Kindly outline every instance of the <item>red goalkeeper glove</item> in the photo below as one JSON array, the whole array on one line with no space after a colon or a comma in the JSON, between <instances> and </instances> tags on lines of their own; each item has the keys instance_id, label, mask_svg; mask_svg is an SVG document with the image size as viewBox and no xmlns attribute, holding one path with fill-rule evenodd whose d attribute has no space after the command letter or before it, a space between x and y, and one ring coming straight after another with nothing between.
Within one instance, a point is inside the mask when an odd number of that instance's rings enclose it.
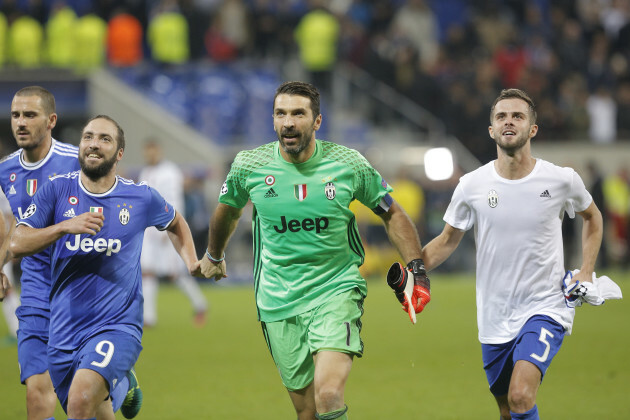
<instances>
[{"instance_id":1,"label":"red goalkeeper glove","mask_svg":"<svg viewBox=\"0 0 630 420\"><path fill-rule=\"evenodd\" d=\"M414 277L414 284L411 302L416 313L420 313L431 300L430 289L430 280L426 274L423 259L415 259L408 263L407 267L412 273Z\"/></svg>"},{"instance_id":2,"label":"red goalkeeper glove","mask_svg":"<svg viewBox=\"0 0 630 420\"><path fill-rule=\"evenodd\" d=\"M408 310L414 306L410 304L413 293L413 282L408 281L412 274L398 262L396 262L389 268L387 275L387 283L393 290L398 301L404 306L401 308L407 312L412 323L415 324L416 322L415 310Z\"/></svg>"},{"instance_id":3,"label":"red goalkeeper glove","mask_svg":"<svg viewBox=\"0 0 630 420\"><path fill-rule=\"evenodd\" d=\"M415 259L410 262L405 269L398 261L392 265L387 274L387 283L393 290L399 302L403 305L403 309L408 313L412 323L416 324L416 313L420 313L430 301L430 281L426 274L423 261L420 259ZM407 281L413 274L414 282Z\"/></svg>"},{"instance_id":4,"label":"red goalkeeper glove","mask_svg":"<svg viewBox=\"0 0 630 420\"><path fill-rule=\"evenodd\" d=\"M410 262L406 268L397 262L392 265L387 274L387 283L393 290L399 302L403 305L403 309L408 313L412 323L416 324L416 313L420 313L430 300L430 282L426 274L423 263L421 259L417 259ZM413 282L407 280L412 276L415 278Z\"/></svg>"}]
</instances>

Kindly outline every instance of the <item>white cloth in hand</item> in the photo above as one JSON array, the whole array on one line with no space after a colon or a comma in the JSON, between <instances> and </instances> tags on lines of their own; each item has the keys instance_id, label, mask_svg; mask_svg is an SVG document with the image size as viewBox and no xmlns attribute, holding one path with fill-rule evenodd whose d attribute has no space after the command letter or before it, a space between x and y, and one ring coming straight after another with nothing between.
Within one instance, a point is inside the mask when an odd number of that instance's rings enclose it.
<instances>
[{"instance_id":1,"label":"white cloth in hand","mask_svg":"<svg viewBox=\"0 0 630 420\"><path fill-rule=\"evenodd\" d=\"M607 276L597 277L595 272L592 276L592 282L579 282L572 283L573 276L580 271L576 269L572 271L567 271L563 280L563 291L567 306L574 308L580 306L585 302L595 306L602 305L608 299L622 299L622 292L618 285Z\"/></svg>"}]
</instances>

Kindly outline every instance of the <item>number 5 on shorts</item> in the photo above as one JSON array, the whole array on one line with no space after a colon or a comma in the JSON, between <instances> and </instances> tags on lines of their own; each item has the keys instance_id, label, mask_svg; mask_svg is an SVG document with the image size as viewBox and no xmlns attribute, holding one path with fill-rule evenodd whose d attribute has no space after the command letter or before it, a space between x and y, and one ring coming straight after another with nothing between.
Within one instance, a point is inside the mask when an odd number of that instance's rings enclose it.
<instances>
[{"instance_id":1,"label":"number 5 on shorts","mask_svg":"<svg viewBox=\"0 0 630 420\"><path fill-rule=\"evenodd\" d=\"M551 345L547 340L547 336L552 338L555 336L545 328L541 328L541 332L540 334L539 341L545 344L546 346L544 353L542 355L538 355L534 353L530 354L530 357L542 363L546 361L549 355Z\"/></svg>"},{"instance_id":2,"label":"number 5 on shorts","mask_svg":"<svg viewBox=\"0 0 630 420\"><path fill-rule=\"evenodd\" d=\"M95 348L96 352L104 357L101 362L92 361L91 365L101 368L106 367L110 362L114 352L114 345L111 341L103 340L98 343ZM103 347L107 344L107 351L103 351Z\"/></svg>"}]
</instances>

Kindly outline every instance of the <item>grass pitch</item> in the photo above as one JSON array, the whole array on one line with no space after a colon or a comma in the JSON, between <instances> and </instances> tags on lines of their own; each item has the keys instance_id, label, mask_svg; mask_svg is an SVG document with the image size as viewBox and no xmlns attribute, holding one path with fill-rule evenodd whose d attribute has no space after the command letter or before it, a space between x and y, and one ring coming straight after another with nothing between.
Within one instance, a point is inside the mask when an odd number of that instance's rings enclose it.
<instances>
[{"instance_id":1,"label":"grass pitch","mask_svg":"<svg viewBox=\"0 0 630 420\"><path fill-rule=\"evenodd\" d=\"M471 275L450 275L435 273L432 277L432 301L413 327L383 281L370 281L363 322L364 357L355 361L347 386L346 395L350 418L354 420L399 419L440 419L467 420L499 418L496 405L487 387L477 335L474 282ZM211 302L208 323L203 329L193 326L191 306L177 289L162 285L159 297L159 322L157 327L145 332L142 352L136 368L144 396L143 408L136 419L243 419L296 419L293 409L266 347L256 316L252 289L208 286L203 289ZM630 417L630 283L628 273L608 272L621 287L626 299L608 302L602 307L578 307L572 336L566 338L561 350L554 360L539 391L538 402L541 417L547 419L626 419ZM25 389L19 382L16 346L0 347L0 419L26 419ZM6 336L6 324L0 324L0 337ZM67 418L59 407L55 418Z\"/></svg>"}]
</instances>

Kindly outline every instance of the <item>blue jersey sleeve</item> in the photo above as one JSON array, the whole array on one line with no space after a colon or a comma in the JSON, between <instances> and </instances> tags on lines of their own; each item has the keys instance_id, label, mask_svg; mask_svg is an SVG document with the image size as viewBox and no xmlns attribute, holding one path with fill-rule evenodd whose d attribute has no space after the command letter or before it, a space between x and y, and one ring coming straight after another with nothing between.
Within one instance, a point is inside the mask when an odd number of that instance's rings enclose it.
<instances>
[{"instance_id":1,"label":"blue jersey sleeve","mask_svg":"<svg viewBox=\"0 0 630 420\"><path fill-rule=\"evenodd\" d=\"M154 226L159 230L166 230L175 217L175 211L173 206L164 199L158 191L150 187L149 188L151 195L151 203L149 207L148 218L148 226Z\"/></svg>"},{"instance_id":2,"label":"blue jersey sleeve","mask_svg":"<svg viewBox=\"0 0 630 420\"><path fill-rule=\"evenodd\" d=\"M56 198L53 182L47 182L34 197L32 202L22 214L22 216L18 221L18 225L23 224L31 227L40 229L54 224L54 213Z\"/></svg>"}]
</instances>

